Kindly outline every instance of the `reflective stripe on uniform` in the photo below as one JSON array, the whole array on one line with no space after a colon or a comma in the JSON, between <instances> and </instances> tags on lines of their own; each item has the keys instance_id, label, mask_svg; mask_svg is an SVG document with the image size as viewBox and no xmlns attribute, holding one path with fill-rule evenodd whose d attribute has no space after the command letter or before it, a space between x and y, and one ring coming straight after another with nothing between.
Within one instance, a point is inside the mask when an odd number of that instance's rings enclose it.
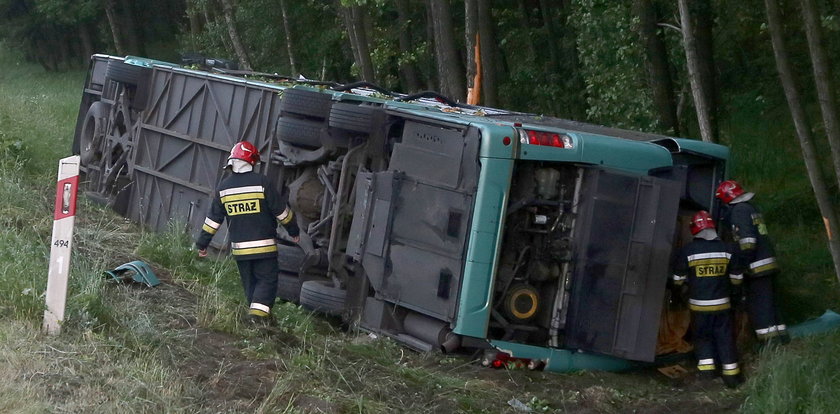
<instances>
[{"instance_id":1,"label":"reflective stripe on uniform","mask_svg":"<svg viewBox=\"0 0 840 414\"><path fill-rule=\"evenodd\" d=\"M739 243L741 250L747 250L755 248L756 242L757 244L757 239L753 237L744 237L739 240Z\"/></svg>"},{"instance_id":2,"label":"reflective stripe on uniform","mask_svg":"<svg viewBox=\"0 0 840 414\"><path fill-rule=\"evenodd\" d=\"M709 253L702 253L690 255L688 257L688 261L704 259L719 258L725 258L729 259L732 255L730 253L722 252L713 252Z\"/></svg>"},{"instance_id":3,"label":"reflective stripe on uniform","mask_svg":"<svg viewBox=\"0 0 840 414\"><path fill-rule=\"evenodd\" d=\"M233 255L244 255L264 253L272 252L276 252L277 250L275 239L264 239L255 241L235 242L231 242L232 252Z\"/></svg>"},{"instance_id":4,"label":"reflective stripe on uniform","mask_svg":"<svg viewBox=\"0 0 840 414\"><path fill-rule=\"evenodd\" d=\"M259 303L255 302L251 303L249 308L252 309L260 310L267 313L270 312L270 307L266 305Z\"/></svg>"},{"instance_id":5,"label":"reflective stripe on uniform","mask_svg":"<svg viewBox=\"0 0 840 414\"><path fill-rule=\"evenodd\" d=\"M730 279L730 282L734 285L738 285L742 283L743 279L743 274L731 274L729 275Z\"/></svg>"},{"instance_id":6,"label":"reflective stripe on uniform","mask_svg":"<svg viewBox=\"0 0 840 414\"><path fill-rule=\"evenodd\" d=\"M705 371L714 370L715 368L715 364L714 359L708 358L710 359L702 359L698 361L698 365L697 366L699 371Z\"/></svg>"},{"instance_id":7,"label":"reflective stripe on uniform","mask_svg":"<svg viewBox=\"0 0 840 414\"><path fill-rule=\"evenodd\" d=\"M730 299L727 297L723 298L707 300L689 299L689 309L696 311L714 311L728 309L730 308Z\"/></svg>"},{"instance_id":8,"label":"reflective stripe on uniform","mask_svg":"<svg viewBox=\"0 0 840 414\"><path fill-rule=\"evenodd\" d=\"M763 259L750 263L750 268L753 273L759 273L778 268L775 257L771 257Z\"/></svg>"},{"instance_id":9,"label":"reflective stripe on uniform","mask_svg":"<svg viewBox=\"0 0 840 414\"><path fill-rule=\"evenodd\" d=\"M703 265L728 264L731 254L724 252L714 252L710 253L703 253L691 255L690 254L687 258L689 266L694 267L694 266Z\"/></svg>"},{"instance_id":10,"label":"reflective stripe on uniform","mask_svg":"<svg viewBox=\"0 0 840 414\"><path fill-rule=\"evenodd\" d=\"M732 363L730 364L723 364L722 367L722 374L725 375L737 375L741 372L739 368L738 363Z\"/></svg>"},{"instance_id":11,"label":"reflective stripe on uniform","mask_svg":"<svg viewBox=\"0 0 840 414\"><path fill-rule=\"evenodd\" d=\"M226 196L247 193L264 193L264 186L243 186L241 187L237 187L221 190L220 190L219 194L221 198Z\"/></svg>"},{"instance_id":12,"label":"reflective stripe on uniform","mask_svg":"<svg viewBox=\"0 0 840 414\"><path fill-rule=\"evenodd\" d=\"M767 339L778 335L778 326L770 326L770 327L758 329L755 330L756 334L759 339Z\"/></svg>"},{"instance_id":13,"label":"reflective stripe on uniform","mask_svg":"<svg viewBox=\"0 0 840 414\"><path fill-rule=\"evenodd\" d=\"M205 218L205 221L203 227L202 225L202 230L206 232L211 234L215 234L221 224L214 221L209 218Z\"/></svg>"},{"instance_id":14,"label":"reflective stripe on uniform","mask_svg":"<svg viewBox=\"0 0 840 414\"><path fill-rule=\"evenodd\" d=\"M293 220L294 214L292 210L290 208L286 207L284 211L279 215L278 214L277 219L282 225L286 225Z\"/></svg>"},{"instance_id":15,"label":"reflective stripe on uniform","mask_svg":"<svg viewBox=\"0 0 840 414\"><path fill-rule=\"evenodd\" d=\"M260 199L264 199L265 197L264 193L253 192L249 193L244 193L225 196L221 197L221 203L227 203L237 201L249 200Z\"/></svg>"},{"instance_id":16,"label":"reflective stripe on uniform","mask_svg":"<svg viewBox=\"0 0 840 414\"><path fill-rule=\"evenodd\" d=\"M682 276L674 274L673 277L673 281L677 283L681 283L686 280L686 276Z\"/></svg>"}]
</instances>

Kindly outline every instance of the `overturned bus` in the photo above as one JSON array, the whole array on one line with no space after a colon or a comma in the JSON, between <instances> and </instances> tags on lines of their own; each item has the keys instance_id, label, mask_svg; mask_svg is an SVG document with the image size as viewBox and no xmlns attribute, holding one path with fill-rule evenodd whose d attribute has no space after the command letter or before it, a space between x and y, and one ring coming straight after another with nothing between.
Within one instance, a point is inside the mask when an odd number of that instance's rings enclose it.
<instances>
[{"instance_id":1,"label":"overturned bus","mask_svg":"<svg viewBox=\"0 0 840 414\"><path fill-rule=\"evenodd\" d=\"M535 115L459 104L431 92L402 96L365 83L343 85L227 70L201 71L143 58L93 55L78 116L73 151L81 156L88 196L107 203L119 213L154 230L165 230L172 222L183 223L194 233L201 227L231 145L243 139L254 143L268 161L257 170L288 190L301 230L300 247L279 233L279 296L309 309L341 317L352 326L386 336L418 350L484 349L490 363L515 359L552 371L588 369L619 370L641 361L655 361L671 253L683 237L677 222L699 209L717 211L714 190L724 176L730 152L723 146L691 140L634 132ZM217 248L225 249L225 235L216 235Z\"/></svg>"}]
</instances>

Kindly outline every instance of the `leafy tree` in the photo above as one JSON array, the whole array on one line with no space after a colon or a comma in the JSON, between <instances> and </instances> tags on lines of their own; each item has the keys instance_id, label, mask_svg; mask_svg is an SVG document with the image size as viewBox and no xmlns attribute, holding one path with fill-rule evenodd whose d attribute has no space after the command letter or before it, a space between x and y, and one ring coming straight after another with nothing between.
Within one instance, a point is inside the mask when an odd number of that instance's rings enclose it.
<instances>
[{"instance_id":1,"label":"leafy tree","mask_svg":"<svg viewBox=\"0 0 840 414\"><path fill-rule=\"evenodd\" d=\"M650 89L646 87L643 51L639 39L634 30L634 25L638 24L628 3L603 0L573 0L574 9L568 21L572 22L578 35L577 44L580 61L580 70L585 84L588 119L594 122L613 126L654 131L659 128L652 103L652 95Z\"/></svg>"}]
</instances>

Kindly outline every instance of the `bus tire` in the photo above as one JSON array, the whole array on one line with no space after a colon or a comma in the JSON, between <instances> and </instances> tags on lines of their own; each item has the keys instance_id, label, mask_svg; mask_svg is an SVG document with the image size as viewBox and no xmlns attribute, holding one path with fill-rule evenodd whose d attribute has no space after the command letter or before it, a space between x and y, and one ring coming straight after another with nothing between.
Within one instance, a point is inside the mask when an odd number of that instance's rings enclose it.
<instances>
[{"instance_id":1,"label":"bus tire","mask_svg":"<svg viewBox=\"0 0 840 414\"><path fill-rule=\"evenodd\" d=\"M289 273L282 271L278 274L277 293L277 298L284 301L297 304L299 302L302 283L297 273Z\"/></svg>"},{"instance_id":2,"label":"bus tire","mask_svg":"<svg viewBox=\"0 0 840 414\"><path fill-rule=\"evenodd\" d=\"M283 91L281 102L281 113L288 114L295 114L324 120L329 116L332 103L332 95L327 93L317 92L308 90L296 89L291 88Z\"/></svg>"},{"instance_id":3,"label":"bus tire","mask_svg":"<svg viewBox=\"0 0 840 414\"><path fill-rule=\"evenodd\" d=\"M86 166L98 162L102 156L100 148L105 138L105 131L107 123L108 110L107 105L98 101L91 104L85 116L80 134L80 140L79 147L81 164Z\"/></svg>"},{"instance_id":4,"label":"bus tire","mask_svg":"<svg viewBox=\"0 0 840 414\"><path fill-rule=\"evenodd\" d=\"M293 145L311 148L316 148L321 146L321 136L325 131L322 123L308 120L293 118L283 117L278 120L277 129L278 138L282 141Z\"/></svg>"},{"instance_id":5,"label":"bus tire","mask_svg":"<svg viewBox=\"0 0 840 414\"><path fill-rule=\"evenodd\" d=\"M278 251L278 266L280 270L284 272L297 274L300 270L302 264L306 255L302 248L297 245L288 245L281 243L277 243Z\"/></svg>"},{"instance_id":6,"label":"bus tire","mask_svg":"<svg viewBox=\"0 0 840 414\"><path fill-rule=\"evenodd\" d=\"M300 294L300 305L309 310L326 314L338 316L343 313L347 292L343 289L334 287L332 281L324 280L311 280L302 283Z\"/></svg>"},{"instance_id":7,"label":"bus tire","mask_svg":"<svg viewBox=\"0 0 840 414\"><path fill-rule=\"evenodd\" d=\"M113 60L108 63L106 70L106 78L118 82L130 85L139 86L146 86L146 81L151 71L150 68L130 64L120 61L113 61Z\"/></svg>"},{"instance_id":8,"label":"bus tire","mask_svg":"<svg viewBox=\"0 0 840 414\"><path fill-rule=\"evenodd\" d=\"M358 105L347 103L335 103L331 109L329 119L329 126L336 129L367 134L371 133L373 113L379 108L366 105Z\"/></svg>"}]
</instances>

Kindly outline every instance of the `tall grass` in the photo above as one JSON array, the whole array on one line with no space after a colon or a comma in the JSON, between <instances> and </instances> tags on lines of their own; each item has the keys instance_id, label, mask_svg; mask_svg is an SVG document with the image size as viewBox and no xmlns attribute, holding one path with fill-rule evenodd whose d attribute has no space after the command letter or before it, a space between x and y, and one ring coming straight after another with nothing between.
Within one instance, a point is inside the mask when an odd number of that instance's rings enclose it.
<instances>
[{"instance_id":1,"label":"tall grass","mask_svg":"<svg viewBox=\"0 0 840 414\"><path fill-rule=\"evenodd\" d=\"M748 396L742 410L745 413L799 413L824 414L837 413L840 402L840 331L824 334L806 341L797 341L785 347L768 349L763 352L755 369L756 375L747 382Z\"/></svg>"}]
</instances>

